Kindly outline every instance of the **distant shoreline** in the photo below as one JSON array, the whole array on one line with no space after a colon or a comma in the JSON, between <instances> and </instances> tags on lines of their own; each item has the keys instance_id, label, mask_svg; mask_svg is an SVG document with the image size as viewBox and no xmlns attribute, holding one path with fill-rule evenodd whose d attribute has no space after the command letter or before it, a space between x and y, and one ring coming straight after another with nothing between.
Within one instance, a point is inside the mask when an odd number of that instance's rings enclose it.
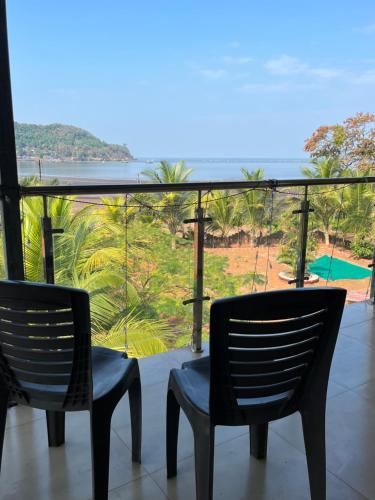
<instances>
[{"instance_id":1,"label":"distant shoreline","mask_svg":"<svg viewBox=\"0 0 375 500\"><path fill-rule=\"evenodd\" d=\"M106 163L119 163L123 164L132 163L143 163L156 164L160 163L163 159L170 162L176 162L181 160L187 162L204 162L211 163L222 162L230 164L231 163L247 162L252 163L266 163L270 162L275 163L290 163L310 162L311 158L281 158L277 157L273 158L267 157L205 157L167 157L153 157L130 158L126 160L111 159L107 160L90 159L82 160L60 159L55 159L17 157L17 161L24 162L34 162L37 164L40 159L42 164L55 163L57 164L62 163L76 164L95 163L99 164Z\"/></svg>"},{"instance_id":2,"label":"distant shoreline","mask_svg":"<svg viewBox=\"0 0 375 500\"><path fill-rule=\"evenodd\" d=\"M123 160L115 159L102 160L94 159L77 160L65 159L52 159L48 158L48 159L29 157L28 158L24 157L17 157L17 161L24 162L33 162L38 163L40 159L42 165L45 163L57 163L55 164L64 163L69 163L73 164L78 163L98 163L98 164L110 162L121 163L137 162L138 160L134 158L130 158L126 160L122 159Z\"/></svg>"},{"instance_id":3,"label":"distant shoreline","mask_svg":"<svg viewBox=\"0 0 375 500\"><path fill-rule=\"evenodd\" d=\"M41 180L45 182L54 179L58 179L60 185L92 185L111 184L115 185L124 184L135 184L139 183L137 179L105 179L77 177L71 177L67 176L61 177L57 177L53 175L48 175L42 174ZM27 175L21 175L20 177L26 178L31 176ZM34 176L38 177L37 175Z\"/></svg>"}]
</instances>

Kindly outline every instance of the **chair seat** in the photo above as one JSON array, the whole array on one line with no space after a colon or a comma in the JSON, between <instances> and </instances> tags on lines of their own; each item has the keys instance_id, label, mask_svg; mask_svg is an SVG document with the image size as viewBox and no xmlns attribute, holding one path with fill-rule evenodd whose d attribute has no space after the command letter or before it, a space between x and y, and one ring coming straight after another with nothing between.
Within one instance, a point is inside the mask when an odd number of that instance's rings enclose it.
<instances>
[{"instance_id":1,"label":"chair seat","mask_svg":"<svg viewBox=\"0 0 375 500\"><path fill-rule=\"evenodd\" d=\"M92 363L93 385L93 399L96 400L104 396L124 380L137 365L136 359L125 359L122 352L102 347L92 347Z\"/></svg>"},{"instance_id":2,"label":"chair seat","mask_svg":"<svg viewBox=\"0 0 375 500\"><path fill-rule=\"evenodd\" d=\"M190 403L200 411L208 415L209 413L209 395L210 373L210 357L205 357L182 364L182 369L175 369L171 371L172 374L182 397L188 399Z\"/></svg>"},{"instance_id":3,"label":"chair seat","mask_svg":"<svg viewBox=\"0 0 375 500\"><path fill-rule=\"evenodd\" d=\"M209 415L210 372L210 356L182 363L182 370L173 370L173 375L183 397L186 397L191 404L197 409L205 414ZM237 404L239 408L256 410L263 407L279 407L287 402L293 396L293 391L287 391L271 396L261 397L255 398L237 399Z\"/></svg>"},{"instance_id":4,"label":"chair seat","mask_svg":"<svg viewBox=\"0 0 375 500\"><path fill-rule=\"evenodd\" d=\"M134 359L130 359L124 358L122 353L118 351L102 347L92 347L91 353L92 357L93 395L94 400L100 399L115 388L125 380L126 380L132 370L136 368L138 362ZM68 388L67 385L45 385L28 382L22 382L21 388L31 391L34 397L33 402L37 406L40 397L38 393L42 393L44 399L47 392L52 401L63 401ZM43 404L41 407L44 408Z\"/></svg>"}]
</instances>

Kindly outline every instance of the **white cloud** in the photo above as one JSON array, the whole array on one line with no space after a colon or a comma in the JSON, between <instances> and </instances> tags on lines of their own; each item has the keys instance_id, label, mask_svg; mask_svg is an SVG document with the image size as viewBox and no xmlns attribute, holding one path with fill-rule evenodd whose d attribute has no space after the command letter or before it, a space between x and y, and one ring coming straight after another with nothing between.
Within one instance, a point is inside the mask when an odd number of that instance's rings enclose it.
<instances>
[{"instance_id":1,"label":"white cloud","mask_svg":"<svg viewBox=\"0 0 375 500\"><path fill-rule=\"evenodd\" d=\"M307 90L312 90L320 87L316 84L312 83L299 83L289 82L271 83L265 82L267 83L252 83L243 85L238 89L242 92L247 93L282 93L302 91Z\"/></svg>"},{"instance_id":2,"label":"white cloud","mask_svg":"<svg viewBox=\"0 0 375 500\"><path fill-rule=\"evenodd\" d=\"M224 56L223 58L223 62L228 64L241 65L247 64L253 62L254 62L254 58L246 56L235 56L237 57L229 56Z\"/></svg>"},{"instance_id":3,"label":"white cloud","mask_svg":"<svg viewBox=\"0 0 375 500\"><path fill-rule=\"evenodd\" d=\"M306 70L306 65L300 63L298 59L287 55L283 55L278 58L269 60L265 62L265 67L271 74L280 75L284 75L297 74L302 72Z\"/></svg>"},{"instance_id":4,"label":"white cloud","mask_svg":"<svg viewBox=\"0 0 375 500\"><path fill-rule=\"evenodd\" d=\"M359 28L357 28L353 31L356 31L360 33L368 35L375 34L375 23L373 23Z\"/></svg>"},{"instance_id":5,"label":"white cloud","mask_svg":"<svg viewBox=\"0 0 375 500\"><path fill-rule=\"evenodd\" d=\"M186 65L196 74L207 79L212 80L218 80L222 78L226 75L226 70L222 68L209 68L202 66L196 62L194 61L186 61Z\"/></svg>"},{"instance_id":6,"label":"white cloud","mask_svg":"<svg viewBox=\"0 0 375 500\"><path fill-rule=\"evenodd\" d=\"M334 78L340 76L342 73L342 71L334 68L310 68L306 70L308 74L319 77L319 78L328 79Z\"/></svg>"},{"instance_id":7,"label":"white cloud","mask_svg":"<svg viewBox=\"0 0 375 500\"><path fill-rule=\"evenodd\" d=\"M299 75L312 76L323 79L330 79L341 75L342 71L335 68L319 67L313 67L308 64L301 61L297 58L287 55L283 55L278 58L271 59L265 62L264 67L270 74L282 76Z\"/></svg>"},{"instance_id":8,"label":"white cloud","mask_svg":"<svg viewBox=\"0 0 375 500\"><path fill-rule=\"evenodd\" d=\"M196 70L198 71L198 73L204 77L211 80L216 80L220 79L225 76L226 72L224 69L214 69L200 68Z\"/></svg>"},{"instance_id":9,"label":"white cloud","mask_svg":"<svg viewBox=\"0 0 375 500\"><path fill-rule=\"evenodd\" d=\"M365 70L364 72L353 77L352 80L353 83L358 85L367 84L375 84L375 69Z\"/></svg>"},{"instance_id":10,"label":"white cloud","mask_svg":"<svg viewBox=\"0 0 375 500\"><path fill-rule=\"evenodd\" d=\"M275 83L277 84L269 83L256 83L246 84L240 87L239 90L246 93L274 93L285 92L289 90L289 84L285 82L286 83Z\"/></svg>"}]
</instances>

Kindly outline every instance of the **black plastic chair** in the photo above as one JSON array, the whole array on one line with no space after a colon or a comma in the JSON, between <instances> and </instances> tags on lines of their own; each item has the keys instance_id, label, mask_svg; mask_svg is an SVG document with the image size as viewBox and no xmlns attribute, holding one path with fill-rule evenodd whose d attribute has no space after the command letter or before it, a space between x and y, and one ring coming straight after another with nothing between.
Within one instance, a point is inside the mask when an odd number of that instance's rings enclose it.
<instances>
[{"instance_id":1,"label":"black plastic chair","mask_svg":"<svg viewBox=\"0 0 375 500\"><path fill-rule=\"evenodd\" d=\"M49 446L59 446L65 442L65 412L86 410L90 412L91 430L93 493L94 500L105 500L108 496L108 486L111 418L115 407L128 389L129 395L132 437L132 459L139 463L141 459L141 386L137 359L127 359L119 352L105 348L91 347L89 295L85 291L53 285L11 281L0 281L0 466L7 411L7 402L9 398L22 405L46 410Z\"/></svg>"},{"instance_id":2,"label":"black plastic chair","mask_svg":"<svg viewBox=\"0 0 375 500\"><path fill-rule=\"evenodd\" d=\"M346 295L346 290L338 288L308 288L268 292L222 299L214 302L211 307L210 330L210 356L182 364L183 369L173 369L170 374L167 399L167 474L169 478L177 474L177 444L180 406L193 426L195 454L196 500L211 500L213 493L214 433L215 425L250 425L250 454L259 459L266 458L267 449L268 422L285 417L297 411L301 412L310 483L311 499L316 500L326 500L325 421L326 395L330 368Z\"/></svg>"}]
</instances>

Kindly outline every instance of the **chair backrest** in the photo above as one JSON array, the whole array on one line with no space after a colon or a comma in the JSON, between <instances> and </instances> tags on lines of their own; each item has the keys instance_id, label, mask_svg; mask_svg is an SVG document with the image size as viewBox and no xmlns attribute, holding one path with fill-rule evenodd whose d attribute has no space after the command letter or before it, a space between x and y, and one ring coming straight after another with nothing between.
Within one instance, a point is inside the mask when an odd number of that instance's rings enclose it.
<instances>
[{"instance_id":1,"label":"chair backrest","mask_svg":"<svg viewBox=\"0 0 375 500\"><path fill-rule=\"evenodd\" d=\"M18 281L0 281L0 376L12 399L20 403L44 409L59 411L88 409L92 395L89 296L85 291L60 286Z\"/></svg>"},{"instance_id":2,"label":"chair backrest","mask_svg":"<svg viewBox=\"0 0 375 500\"><path fill-rule=\"evenodd\" d=\"M255 421L266 419L271 420L298 410L306 392L311 396L325 399L330 367L345 301L346 293L345 289L322 287L274 291L221 299L212 303L210 326L210 349L211 369L210 406L211 418L218 424L229 424L240 423L251 415Z\"/></svg>"}]
</instances>

